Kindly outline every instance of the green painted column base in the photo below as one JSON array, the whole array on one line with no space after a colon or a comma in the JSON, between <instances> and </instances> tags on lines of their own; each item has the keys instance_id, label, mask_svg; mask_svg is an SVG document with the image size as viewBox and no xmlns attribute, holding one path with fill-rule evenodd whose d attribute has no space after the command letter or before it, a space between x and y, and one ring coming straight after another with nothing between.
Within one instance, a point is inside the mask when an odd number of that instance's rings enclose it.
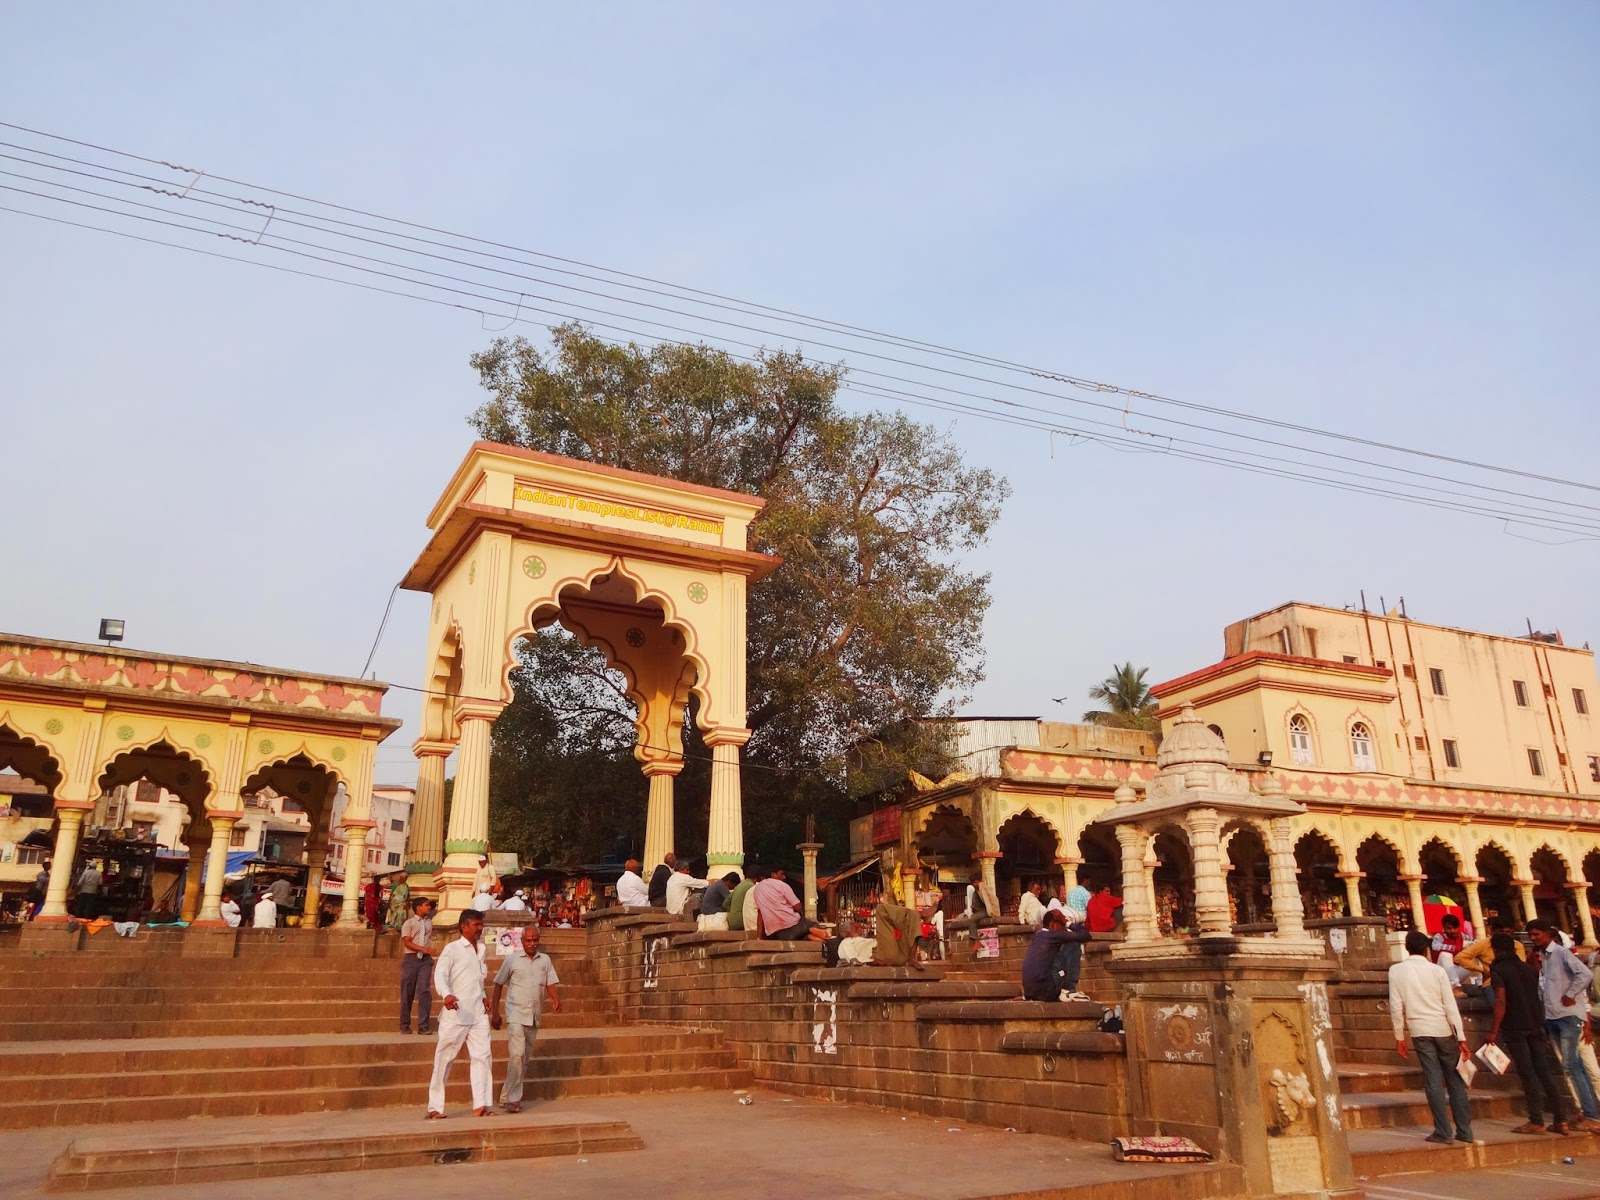
<instances>
[{"instance_id":1,"label":"green painted column base","mask_svg":"<svg viewBox=\"0 0 1600 1200\"><path fill-rule=\"evenodd\" d=\"M488 852L488 840L476 839L453 839L445 841L444 850L447 855L460 853L465 854L483 854Z\"/></svg>"},{"instance_id":2,"label":"green painted column base","mask_svg":"<svg viewBox=\"0 0 1600 1200\"><path fill-rule=\"evenodd\" d=\"M707 856L708 866L724 865L729 866L742 867L745 856L741 854L714 853Z\"/></svg>"}]
</instances>

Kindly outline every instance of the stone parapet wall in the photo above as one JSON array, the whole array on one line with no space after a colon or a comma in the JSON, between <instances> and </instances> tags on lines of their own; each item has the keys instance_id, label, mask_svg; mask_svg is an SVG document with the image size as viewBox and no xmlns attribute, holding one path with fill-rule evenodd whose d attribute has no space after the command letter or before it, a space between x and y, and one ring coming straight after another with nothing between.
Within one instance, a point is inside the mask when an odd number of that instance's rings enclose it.
<instances>
[{"instance_id":1,"label":"stone parapet wall","mask_svg":"<svg viewBox=\"0 0 1600 1200\"><path fill-rule=\"evenodd\" d=\"M836 1101L864 1103L951 1119L1096 1140L1131 1131L1122 1037L1097 1033L1098 1005L1035 1004L1016 1000L1015 971L1002 959L1004 978L967 977L959 966L935 963L920 971L907 967L822 967L818 944L762 941L741 933L702 933L657 911L611 909L589 915L591 960L601 981L611 988L624 1020L716 1027L729 1039L759 1084Z\"/></svg>"}]
</instances>

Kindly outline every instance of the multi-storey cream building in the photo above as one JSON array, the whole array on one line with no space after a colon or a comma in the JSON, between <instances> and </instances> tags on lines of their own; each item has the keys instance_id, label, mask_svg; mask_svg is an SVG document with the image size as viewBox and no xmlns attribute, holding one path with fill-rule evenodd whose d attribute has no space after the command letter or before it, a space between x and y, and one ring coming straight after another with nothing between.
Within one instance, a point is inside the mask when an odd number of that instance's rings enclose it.
<instances>
[{"instance_id":1,"label":"multi-storey cream building","mask_svg":"<svg viewBox=\"0 0 1600 1200\"><path fill-rule=\"evenodd\" d=\"M1427 624L1394 612L1383 615L1293 602L1228 626L1221 660L1155 686L1164 727L1189 706L1224 739L1233 764L1250 775L1259 791L1281 791L1308 809L1295 820L1300 883L1307 916L1384 915L1397 927L1423 922L1425 901L1440 894L1460 904L1480 927L1488 915L1553 917L1592 944L1591 888L1600 878L1600 689L1591 650L1567 646L1560 635L1503 636ZM1006 906L1032 877L1061 888L1079 880L1120 882L1117 847L1094 823L1122 784L1141 790L1155 774L1155 741L1146 735L1041 722L984 720L961 724L951 744L986 743L956 773L939 782L915 779L895 821L886 810L858 829L858 853L883 852L922 887L940 884L952 895L974 874L987 879ZM1251 828L1226 831L1232 899L1240 923L1270 919L1265 847ZM1163 922L1184 925L1188 849L1177 832L1155 838L1146 863Z\"/></svg>"}]
</instances>

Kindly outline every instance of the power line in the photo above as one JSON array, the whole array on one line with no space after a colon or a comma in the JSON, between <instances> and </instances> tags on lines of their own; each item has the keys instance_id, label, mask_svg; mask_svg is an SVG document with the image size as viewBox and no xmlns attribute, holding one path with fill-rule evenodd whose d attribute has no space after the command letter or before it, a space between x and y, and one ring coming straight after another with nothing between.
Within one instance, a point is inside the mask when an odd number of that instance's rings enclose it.
<instances>
[{"instance_id":1,"label":"power line","mask_svg":"<svg viewBox=\"0 0 1600 1200\"><path fill-rule=\"evenodd\" d=\"M255 258L215 252L182 243L147 237L129 232L0 205L0 210L83 229L106 233L150 244L180 249L197 254L266 268L306 278L313 278L388 295L435 304L474 313L482 318L491 317L554 331L557 326L497 309L490 310L474 305L398 289L368 284L355 280L263 262ZM1235 461L1222 457L1200 454L1169 448L1165 453L1178 457L1258 474L1303 481L1383 498L1398 499L1415 504L1476 516L1485 517L1565 534L1597 528L1580 521L1550 516L1530 516L1526 514L1426 498L1363 485L1350 485ZM1082 429L1063 422L1047 423L1037 420L1007 421L1000 415L955 402L909 393L891 394L885 390L884 396L899 402L933 407L1011 424L1023 424L1089 440L1109 447L1151 452L1150 446L1137 441L1133 435L1142 434L1145 438L1158 437L1170 441L1174 440L1171 435L1154 435L1147 431L1127 430L1128 436L1122 437ZM260 247L309 259L339 268L468 297L491 304L506 304L510 301L477 292L430 283L405 276L375 270L263 242ZM229 235L181 223L118 210L0 184L0 189L17 192L41 199L163 225L186 232L225 237ZM541 312L562 319L615 330L663 344L687 346L692 344L611 322L600 321L564 310L554 310L522 305L525 309ZM1001 400L1006 407L1023 410L1035 407ZM846 390L861 391L875 385L857 385L846 382ZM416 274L439 274L417 268L401 268ZM756 361L750 356L730 353L730 357ZM644 318L632 318L648 324L663 324ZM758 350L762 348L752 343L734 342ZM223 224L210 219L190 217L191 220L206 220L214 224ZM1384 464L1371 464L1384 469L1397 469ZM366 257L339 251L349 257ZM877 372L862 371L868 375L881 375ZM944 390L952 390L935 385L923 384ZM680 330L692 334L700 333L695 330ZM1401 487L1403 481L1390 481ZM230 238L239 242L247 239Z\"/></svg>"},{"instance_id":2,"label":"power line","mask_svg":"<svg viewBox=\"0 0 1600 1200\"><path fill-rule=\"evenodd\" d=\"M324 208L484 246L604 273L606 283L702 305L753 314L761 314L844 335L1020 373L1067 386L1201 412L1231 420L1261 424L1321 438L1328 438L1392 453L1418 456L1461 466L1593 491L1600 489L1598 485L1339 432L1219 406L1200 404L1148 391L978 353L768 305L537 250L512 245L254 183L115 148L60 135L9 122L0 122L1 126L55 141L163 168L191 178L181 194L170 189L154 189L182 200L192 200L196 194L228 195L199 186L202 177ZM1017 389L1076 404L1091 403L1084 399L970 374L827 343L817 343L829 348L902 362L920 369L950 374L1001 387ZM54 153L40 148L4 143L23 150L158 182L177 182ZM387 229L386 234L426 244L440 243ZM468 247L449 247L484 257L505 257ZM633 285L629 279L673 290L665 293ZM1152 413L1138 413L1145 419L1163 421L1172 419ZM264 207L261 201L231 196L241 203ZM643 302L598 293L623 303L639 305ZM1294 447L1299 450L1320 455L1328 452L1311 447ZM703 314L685 314L701 320L721 321ZM758 332L785 337L792 335L757 328ZM563 272L592 280L597 278L580 272ZM555 281L543 280L548 286L569 287ZM336 222L373 231L354 222ZM1230 436L1243 436L1234 431L1215 431ZM1542 497L1552 503L1567 503L1552 497ZM1385 463L1382 469L1405 470ZM736 322L720 322L750 328Z\"/></svg>"}]
</instances>

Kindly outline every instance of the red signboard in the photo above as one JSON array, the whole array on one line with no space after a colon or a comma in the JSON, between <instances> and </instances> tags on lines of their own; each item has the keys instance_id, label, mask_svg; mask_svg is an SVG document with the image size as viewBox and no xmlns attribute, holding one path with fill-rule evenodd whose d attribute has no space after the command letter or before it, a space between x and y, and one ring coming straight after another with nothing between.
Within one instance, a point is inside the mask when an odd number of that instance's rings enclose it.
<instances>
[{"instance_id":1,"label":"red signboard","mask_svg":"<svg viewBox=\"0 0 1600 1200\"><path fill-rule=\"evenodd\" d=\"M872 814L872 840L874 847L896 843L900 840L901 822L901 809L897 806L875 810Z\"/></svg>"}]
</instances>

